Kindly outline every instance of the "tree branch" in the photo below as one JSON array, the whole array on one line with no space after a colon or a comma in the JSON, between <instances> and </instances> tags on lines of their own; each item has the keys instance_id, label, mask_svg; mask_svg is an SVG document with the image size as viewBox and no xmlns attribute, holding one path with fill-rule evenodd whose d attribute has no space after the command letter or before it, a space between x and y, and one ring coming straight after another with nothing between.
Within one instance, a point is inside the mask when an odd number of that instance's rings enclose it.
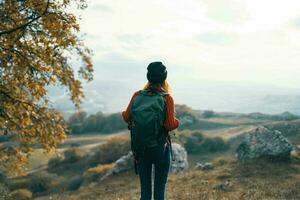
<instances>
[{"instance_id":1,"label":"tree branch","mask_svg":"<svg viewBox=\"0 0 300 200\"><path fill-rule=\"evenodd\" d=\"M48 8L49 6L50 0L48 0L47 3L45 10L41 15L36 17L32 19L26 23L12 29L0 32L0 36L7 34L9 34L16 31L20 29L24 29L25 28L32 23L40 18L47 13Z\"/></svg>"}]
</instances>

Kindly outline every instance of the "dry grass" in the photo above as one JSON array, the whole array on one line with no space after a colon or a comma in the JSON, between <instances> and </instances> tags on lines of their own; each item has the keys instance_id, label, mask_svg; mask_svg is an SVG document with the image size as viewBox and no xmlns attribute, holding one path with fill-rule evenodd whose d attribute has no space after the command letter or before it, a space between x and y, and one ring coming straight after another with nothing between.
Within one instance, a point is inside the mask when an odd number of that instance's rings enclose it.
<instances>
[{"instance_id":1,"label":"dry grass","mask_svg":"<svg viewBox=\"0 0 300 200\"><path fill-rule=\"evenodd\" d=\"M114 166L114 164L107 164L101 165L101 164L95 167L91 168L90 168L85 172L84 172L83 176L86 182L91 182L96 181L101 177L107 172L113 168Z\"/></svg>"},{"instance_id":2,"label":"dry grass","mask_svg":"<svg viewBox=\"0 0 300 200\"><path fill-rule=\"evenodd\" d=\"M96 146L100 145L104 143L112 137L115 137L121 135L121 137L124 137L125 133L121 132L122 133L117 133L114 135L104 135L96 134L75 135L70 135L63 144L59 145L58 152L59 154L63 154L64 151L68 150L71 146L75 144L78 145L78 149L79 149L84 153L88 152L89 151ZM49 160L53 158L57 158L58 155L52 152L50 153L45 153L43 149L37 148L36 148L29 157L28 162L28 164L24 167L26 168L26 172L30 172L43 166L46 166Z\"/></svg>"},{"instance_id":3,"label":"dry grass","mask_svg":"<svg viewBox=\"0 0 300 200\"><path fill-rule=\"evenodd\" d=\"M86 171L86 175L93 174L101 174L105 173L109 170L113 168L114 164L106 164L102 165L99 165L96 167L91 168Z\"/></svg>"},{"instance_id":4,"label":"dry grass","mask_svg":"<svg viewBox=\"0 0 300 200\"><path fill-rule=\"evenodd\" d=\"M95 165L102 164L108 164L113 162L120 158L122 156L127 154L130 150L130 143L129 136L127 135L115 135L107 139L106 143L103 144L91 150L96 153L88 160L90 167L97 166Z\"/></svg>"},{"instance_id":5,"label":"dry grass","mask_svg":"<svg viewBox=\"0 0 300 200\"><path fill-rule=\"evenodd\" d=\"M256 200L261 199L265 200L294 199L300 199L300 161L294 160L288 163L271 161L263 159L259 159L246 162L239 162L222 158L218 158L213 161L215 168L209 171L193 170L177 174L173 174L169 176L167 188L167 199L172 200L208 200L212 199L229 200ZM139 186L138 177L133 174L135 173L131 171L123 173L91 187L85 187L73 193L67 193L53 197L56 199L72 199L76 200L83 199L110 200L114 199L125 200L138 200L139 194Z\"/></svg>"},{"instance_id":6,"label":"dry grass","mask_svg":"<svg viewBox=\"0 0 300 200\"><path fill-rule=\"evenodd\" d=\"M12 200L28 200L32 199L32 192L26 189L20 189L16 190L10 193L9 195L9 199Z\"/></svg>"}]
</instances>

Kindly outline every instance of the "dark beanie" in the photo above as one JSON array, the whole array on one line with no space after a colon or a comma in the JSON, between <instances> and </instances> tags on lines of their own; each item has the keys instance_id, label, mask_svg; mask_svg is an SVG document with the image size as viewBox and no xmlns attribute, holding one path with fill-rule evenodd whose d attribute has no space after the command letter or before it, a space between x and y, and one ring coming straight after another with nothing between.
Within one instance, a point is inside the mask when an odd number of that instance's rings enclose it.
<instances>
[{"instance_id":1,"label":"dark beanie","mask_svg":"<svg viewBox=\"0 0 300 200\"><path fill-rule=\"evenodd\" d=\"M167 72L166 68L162 63L162 62L157 61L159 62L153 62L148 65L147 70L148 70L147 74L147 78L149 82L154 84L158 83L162 83L166 80L167 76Z\"/></svg>"}]
</instances>

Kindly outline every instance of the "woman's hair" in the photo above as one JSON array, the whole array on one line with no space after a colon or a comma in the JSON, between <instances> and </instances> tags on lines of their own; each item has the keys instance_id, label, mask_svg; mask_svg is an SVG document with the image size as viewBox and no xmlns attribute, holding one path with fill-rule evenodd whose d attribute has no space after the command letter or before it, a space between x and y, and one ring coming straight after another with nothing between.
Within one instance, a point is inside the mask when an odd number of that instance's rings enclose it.
<instances>
[{"instance_id":1,"label":"woman's hair","mask_svg":"<svg viewBox=\"0 0 300 200\"><path fill-rule=\"evenodd\" d=\"M158 83L152 84L154 83L148 82L144 87L144 89L154 89L168 93L171 93L172 91L172 90L168 82L166 80L164 81L162 82L164 83Z\"/></svg>"}]
</instances>

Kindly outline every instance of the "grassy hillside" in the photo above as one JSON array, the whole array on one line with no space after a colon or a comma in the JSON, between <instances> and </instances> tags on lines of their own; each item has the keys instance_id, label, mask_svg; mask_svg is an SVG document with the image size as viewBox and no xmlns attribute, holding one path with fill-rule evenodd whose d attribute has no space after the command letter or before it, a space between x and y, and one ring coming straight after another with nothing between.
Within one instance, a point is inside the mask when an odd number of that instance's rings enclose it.
<instances>
[{"instance_id":1,"label":"grassy hillside","mask_svg":"<svg viewBox=\"0 0 300 200\"><path fill-rule=\"evenodd\" d=\"M300 121L296 116L285 113L278 115L266 115L258 113L247 114L229 113L216 113L212 111L197 111L185 106L177 107L178 115L182 123L181 131L175 131L176 135L173 140L185 146L189 153L188 158L191 168L186 172L170 175L168 185L168 199L178 200L199 199L237 199L241 200L268 199L300 199L300 192L296 191L300 184L300 161L294 159L289 163L278 163L267 160L254 160L242 163L235 161L234 155L236 148L240 143L244 134L258 125L264 125L273 130L279 130L294 144L300 144ZM107 135L97 133L78 135L70 135L64 144L60 145L58 151L61 155L51 154L44 154L38 145L29 159L27 170L30 176L11 179L10 190L26 188L32 190L36 199L44 200L53 199L97 199L106 200L110 199L129 200L138 199L139 191L138 177L131 171L116 175L102 182L98 181L99 176L111 167L113 162L122 155L126 154L129 150L128 142L124 142L127 146L120 145L128 135L129 131L125 130L123 132ZM214 169L210 171L203 171L194 169L196 162L214 162Z\"/></svg>"},{"instance_id":2,"label":"grassy hillside","mask_svg":"<svg viewBox=\"0 0 300 200\"><path fill-rule=\"evenodd\" d=\"M217 159L214 162L215 168L209 171L205 171L193 169L179 174L174 174L169 177L167 189L167 199L186 200L196 200L219 199L230 200L237 199L242 200L273 199L300 199L300 193L299 189L300 183L300 162L294 159L289 163L277 163L270 160L259 159L241 163L236 161L225 159ZM68 192L57 195L51 195L51 199L67 199L78 200L85 199L108 200L116 199L123 200L138 200L139 191L138 178L133 171L120 174L111 179L82 188L74 192ZM36 198L38 200L44 200L49 199L49 196Z\"/></svg>"}]
</instances>

